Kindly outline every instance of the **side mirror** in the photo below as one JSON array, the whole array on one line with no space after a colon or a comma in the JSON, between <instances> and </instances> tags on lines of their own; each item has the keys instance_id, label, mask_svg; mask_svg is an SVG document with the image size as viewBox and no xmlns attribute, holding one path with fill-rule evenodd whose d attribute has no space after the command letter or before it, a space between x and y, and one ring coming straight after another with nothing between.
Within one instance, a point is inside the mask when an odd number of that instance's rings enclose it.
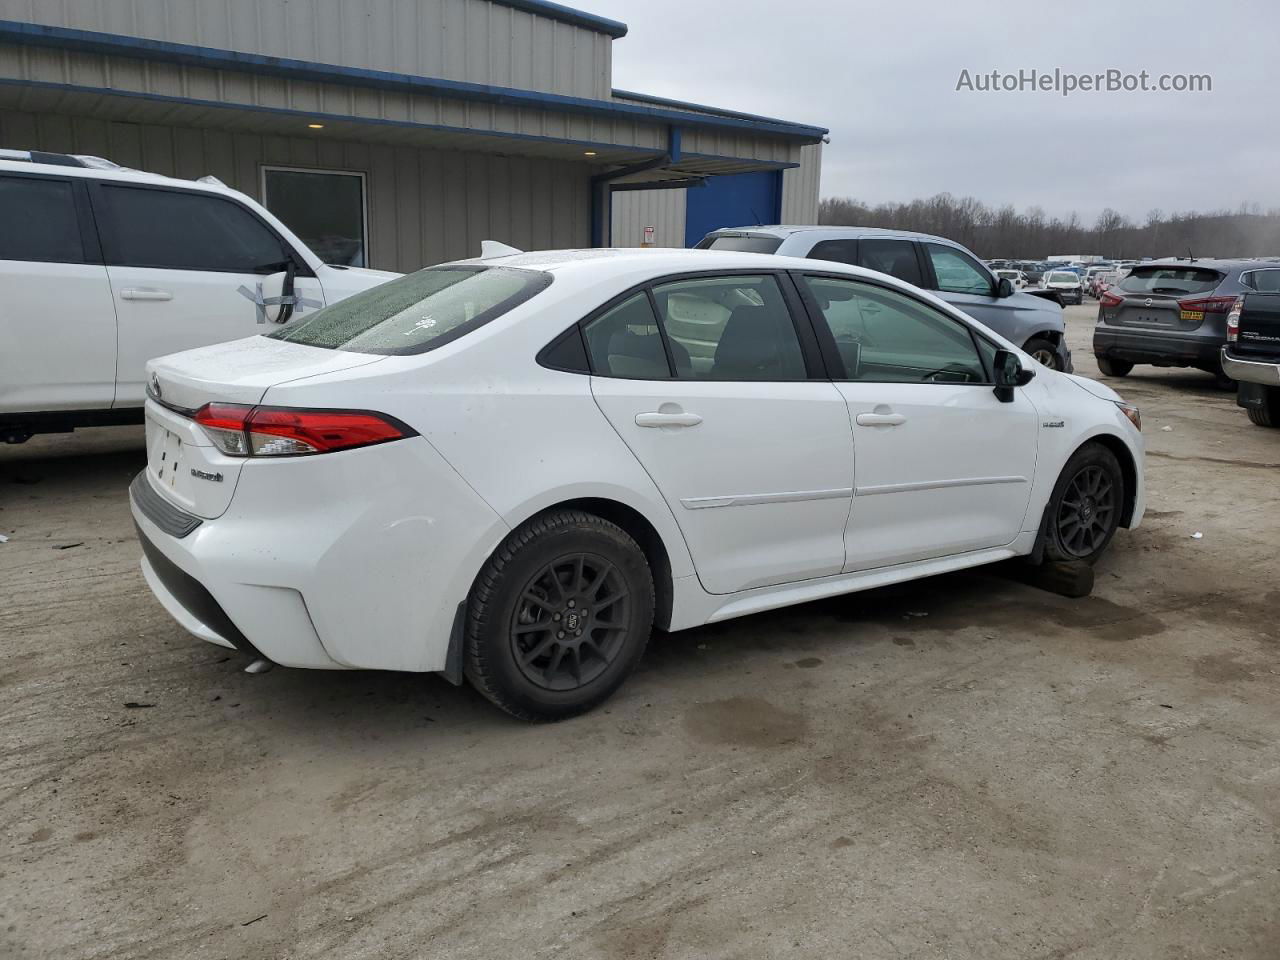
<instances>
[{"instance_id":1,"label":"side mirror","mask_svg":"<svg viewBox=\"0 0 1280 960\"><path fill-rule=\"evenodd\" d=\"M1000 402L1011 403L1014 399L1014 388L1024 386L1035 377L1035 371L1023 368L1017 355L1010 351L1002 349L997 351L994 362L995 395Z\"/></svg>"},{"instance_id":2,"label":"side mirror","mask_svg":"<svg viewBox=\"0 0 1280 960\"><path fill-rule=\"evenodd\" d=\"M294 311L295 295L294 285L295 265L290 261L284 270L263 276L259 284L259 295L257 299L259 312L259 323L266 322L277 324L287 323L292 317Z\"/></svg>"},{"instance_id":3,"label":"side mirror","mask_svg":"<svg viewBox=\"0 0 1280 960\"><path fill-rule=\"evenodd\" d=\"M1013 284L1009 278L1005 277L999 279L996 290L996 296L1001 299L1011 297L1015 291Z\"/></svg>"}]
</instances>

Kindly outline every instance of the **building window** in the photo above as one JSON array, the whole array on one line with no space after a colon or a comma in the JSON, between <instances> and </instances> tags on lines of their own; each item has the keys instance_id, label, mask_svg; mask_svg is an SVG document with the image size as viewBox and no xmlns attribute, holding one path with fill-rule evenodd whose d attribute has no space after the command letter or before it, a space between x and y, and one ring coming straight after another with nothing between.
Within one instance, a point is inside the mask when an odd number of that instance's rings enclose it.
<instances>
[{"instance_id":1,"label":"building window","mask_svg":"<svg viewBox=\"0 0 1280 960\"><path fill-rule=\"evenodd\" d=\"M365 174L357 172L319 170L283 167L262 167L262 191L265 206L291 229L325 263L359 267L368 266L368 224Z\"/></svg>"}]
</instances>

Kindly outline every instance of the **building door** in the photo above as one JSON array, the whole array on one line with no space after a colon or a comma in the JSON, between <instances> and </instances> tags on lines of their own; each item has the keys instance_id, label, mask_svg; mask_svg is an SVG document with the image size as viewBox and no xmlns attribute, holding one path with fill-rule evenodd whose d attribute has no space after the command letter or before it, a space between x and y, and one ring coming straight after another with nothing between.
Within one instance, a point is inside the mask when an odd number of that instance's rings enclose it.
<instances>
[{"instance_id":1,"label":"building door","mask_svg":"<svg viewBox=\"0 0 1280 960\"><path fill-rule=\"evenodd\" d=\"M775 224L781 219L782 171L766 171L762 172L711 177L704 187L687 190L685 246L692 247L708 233L719 228L759 224Z\"/></svg>"}]
</instances>

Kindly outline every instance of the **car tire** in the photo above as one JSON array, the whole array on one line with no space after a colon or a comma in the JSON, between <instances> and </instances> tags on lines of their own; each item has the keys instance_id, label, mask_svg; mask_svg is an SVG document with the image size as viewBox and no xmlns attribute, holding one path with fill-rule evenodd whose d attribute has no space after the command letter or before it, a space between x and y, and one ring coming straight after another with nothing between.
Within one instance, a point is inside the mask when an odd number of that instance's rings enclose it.
<instances>
[{"instance_id":1,"label":"car tire","mask_svg":"<svg viewBox=\"0 0 1280 960\"><path fill-rule=\"evenodd\" d=\"M1266 390L1263 403L1245 408L1251 422L1258 426L1269 428L1280 428L1280 388L1271 388Z\"/></svg>"},{"instance_id":2,"label":"car tire","mask_svg":"<svg viewBox=\"0 0 1280 960\"><path fill-rule=\"evenodd\" d=\"M1041 337L1033 337L1024 344L1023 350L1043 365L1055 370L1061 371L1064 365L1059 349L1051 340Z\"/></svg>"},{"instance_id":3,"label":"car tire","mask_svg":"<svg viewBox=\"0 0 1280 960\"><path fill-rule=\"evenodd\" d=\"M467 608L465 674L473 686L494 704L515 717L531 721L555 721L586 712L612 695L640 661L650 634L654 611L654 583L645 555L634 539L614 523L581 511L557 510L534 518L510 534L485 565L472 588Z\"/></svg>"},{"instance_id":4,"label":"car tire","mask_svg":"<svg viewBox=\"0 0 1280 960\"><path fill-rule=\"evenodd\" d=\"M1093 564L1107 548L1118 526L1126 495L1123 473L1114 453L1100 443L1087 443L1071 456L1059 477L1046 510L1044 550L1045 558L1052 561L1074 561Z\"/></svg>"},{"instance_id":5,"label":"car tire","mask_svg":"<svg viewBox=\"0 0 1280 960\"><path fill-rule=\"evenodd\" d=\"M1123 377L1128 375L1132 370L1134 366L1132 362L1094 355L1100 371L1104 376L1113 377Z\"/></svg>"}]
</instances>

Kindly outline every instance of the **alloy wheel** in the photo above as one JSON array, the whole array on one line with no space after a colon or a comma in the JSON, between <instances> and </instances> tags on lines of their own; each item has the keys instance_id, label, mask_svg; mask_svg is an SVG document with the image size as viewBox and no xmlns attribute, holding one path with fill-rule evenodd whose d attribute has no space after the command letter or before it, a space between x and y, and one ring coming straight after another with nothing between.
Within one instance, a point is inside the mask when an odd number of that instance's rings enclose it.
<instances>
[{"instance_id":1,"label":"alloy wheel","mask_svg":"<svg viewBox=\"0 0 1280 960\"><path fill-rule=\"evenodd\" d=\"M1088 557L1104 545L1111 531L1117 508L1117 490L1112 479L1101 466L1089 465L1080 470L1069 482L1060 502L1056 520L1060 544L1067 552L1078 558Z\"/></svg>"},{"instance_id":2,"label":"alloy wheel","mask_svg":"<svg viewBox=\"0 0 1280 960\"><path fill-rule=\"evenodd\" d=\"M559 557L538 571L523 588L516 603L510 627L510 639L515 662L522 674L537 686L550 690L565 691L580 688L603 674L625 646L630 598L622 573L613 563L597 555L582 553Z\"/></svg>"}]
</instances>

